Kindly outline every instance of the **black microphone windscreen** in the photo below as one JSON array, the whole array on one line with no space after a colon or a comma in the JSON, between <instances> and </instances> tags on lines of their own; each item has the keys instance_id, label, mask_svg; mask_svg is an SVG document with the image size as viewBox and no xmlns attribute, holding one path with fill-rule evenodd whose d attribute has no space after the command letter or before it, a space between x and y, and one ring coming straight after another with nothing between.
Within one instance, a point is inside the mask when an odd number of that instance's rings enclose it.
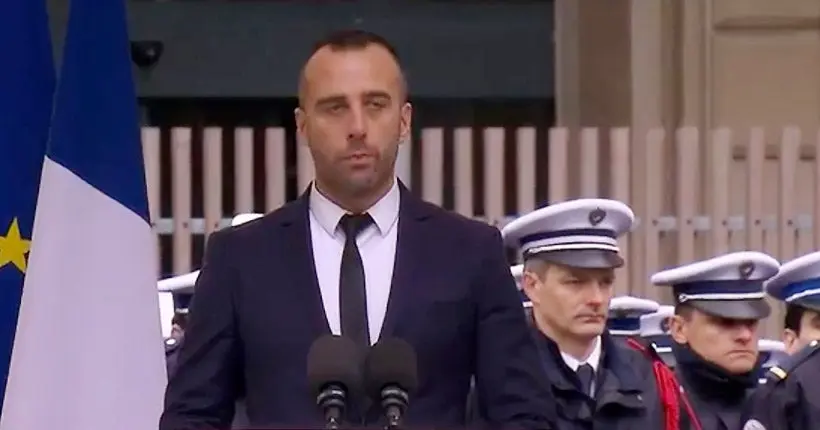
<instances>
[{"instance_id":1,"label":"black microphone windscreen","mask_svg":"<svg viewBox=\"0 0 820 430\"><path fill-rule=\"evenodd\" d=\"M311 393L317 395L330 384L336 384L344 386L349 394L359 392L363 389L362 361L362 354L352 340L340 336L330 335L325 335L314 341L310 348L307 358L307 377Z\"/></svg>"},{"instance_id":2,"label":"black microphone windscreen","mask_svg":"<svg viewBox=\"0 0 820 430\"><path fill-rule=\"evenodd\" d=\"M387 385L397 385L409 393L413 393L417 389L418 381L417 357L414 349L410 344L403 340L395 338L387 338L378 341L371 349L366 360L365 371L365 384L368 393L375 398L379 398L382 390Z\"/></svg>"}]
</instances>

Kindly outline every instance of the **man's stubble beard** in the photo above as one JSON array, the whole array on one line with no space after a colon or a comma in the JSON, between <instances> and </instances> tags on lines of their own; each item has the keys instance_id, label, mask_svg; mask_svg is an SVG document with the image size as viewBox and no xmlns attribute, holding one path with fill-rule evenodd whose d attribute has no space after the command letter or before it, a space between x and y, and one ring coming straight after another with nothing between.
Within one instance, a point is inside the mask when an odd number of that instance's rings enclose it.
<instances>
[{"instance_id":1,"label":"man's stubble beard","mask_svg":"<svg viewBox=\"0 0 820 430\"><path fill-rule=\"evenodd\" d=\"M338 194L337 198L347 197L356 199L369 197L373 192L382 187L385 183L389 183L396 174L395 168L401 143L400 135L398 133L395 139L396 145L388 152L384 152L375 156L373 171L368 175L360 178L355 175L345 177L344 171L332 162L325 164L330 168L316 170L315 176L323 190L334 195ZM336 173L329 175L320 175L319 171L332 172Z\"/></svg>"}]
</instances>

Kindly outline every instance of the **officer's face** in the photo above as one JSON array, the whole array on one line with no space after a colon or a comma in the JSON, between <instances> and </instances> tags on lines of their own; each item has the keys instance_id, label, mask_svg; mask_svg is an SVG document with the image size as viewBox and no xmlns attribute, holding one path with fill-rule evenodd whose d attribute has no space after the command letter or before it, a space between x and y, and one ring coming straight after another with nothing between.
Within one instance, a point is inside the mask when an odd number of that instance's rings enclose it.
<instances>
[{"instance_id":1,"label":"officer's face","mask_svg":"<svg viewBox=\"0 0 820 430\"><path fill-rule=\"evenodd\" d=\"M180 325L174 324L172 327L170 337L171 337L178 340L182 338L184 331Z\"/></svg>"},{"instance_id":2,"label":"officer's face","mask_svg":"<svg viewBox=\"0 0 820 430\"><path fill-rule=\"evenodd\" d=\"M691 349L706 360L725 369L731 373L739 374L751 371L755 366L758 355L757 345L758 341L757 331L758 325L758 320L739 320L722 318L706 314L695 309L682 315L675 315L671 321L671 333L675 341L682 344L688 344Z\"/></svg>"},{"instance_id":3,"label":"officer's face","mask_svg":"<svg viewBox=\"0 0 820 430\"><path fill-rule=\"evenodd\" d=\"M805 309L801 316L799 326L799 332L789 329L785 329L783 339L788 354L793 354L797 352L814 340L820 340L820 315L817 311Z\"/></svg>"},{"instance_id":4,"label":"officer's face","mask_svg":"<svg viewBox=\"0 0 820 430\"><path fill-rule=\"evenodd\" d=\"M387 49L374 44L360 49L335 50L325 47L316 52L305 66L300 94L300 107L296 112L296 122L299 135L308 144L314 163L316 176L325 187L354 196L367 193L392 177L400 141L407 137L410 131L411 107L405 100L404 78L399 66Z\"/></svg>"},{"instance_id":5,"label":"officer's face","mask_svg":"<svg viewBox=\"0 0 820 430\"><path fill-rule=\"evenodd\" d=\"M612 293L612 286L615 278L614 269L579 269L551 264L540 274L525 272L524 289L531 300L536 317L557 337L569 337L581 340L589 340L603 333L605 329L609 303Z\"/></svg>"}]
</instances>

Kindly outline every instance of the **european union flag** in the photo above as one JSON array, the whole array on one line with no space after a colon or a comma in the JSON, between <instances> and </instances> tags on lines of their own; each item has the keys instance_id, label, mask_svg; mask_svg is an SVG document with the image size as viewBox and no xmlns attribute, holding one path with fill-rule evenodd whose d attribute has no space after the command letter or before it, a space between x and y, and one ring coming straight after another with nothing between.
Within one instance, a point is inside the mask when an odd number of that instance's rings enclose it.
<instances>
[{"instance_id":1,"label":"european union flag","mask_svg":"<svg viewBox=\"0 0 820 430\"><path fill-rule=\"evenodd\" d=\"M0 405L4 397L25 272L42 167L49 130L55 79L50 35L45 0L5 0L0 5L0 49L4 59L0 71L0 370Z\"/></svg>"}]
</instances>

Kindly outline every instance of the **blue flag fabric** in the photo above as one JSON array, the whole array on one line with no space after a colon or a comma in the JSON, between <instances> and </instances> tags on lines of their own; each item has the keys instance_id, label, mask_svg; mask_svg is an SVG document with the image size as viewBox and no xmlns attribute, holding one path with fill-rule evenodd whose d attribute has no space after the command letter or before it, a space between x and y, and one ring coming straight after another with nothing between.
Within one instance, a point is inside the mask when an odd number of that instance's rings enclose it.
<instances>
[{"instance_id":1,"label":"blue flag fabric","mask_svg":"<svg viewBox=\"0 0 820 430\"><path fill-rule=\"evenodd\" d=\"M147 221L149 216L142 148L140 139L138 107L133 79L124 0L108 0L96 1L81 0L72 2L58 90L55 99L55 113L52 125L52 137L48 149L48 157L64 166Z\"/></svg>"},{"instance_id":2,"label":"blue flag fabric","mask_svg":"<svg viewBox=\"0 0 820 430\"><path fill-rule=\"evenodd\" d=\"M43 161L49 129L55 81L53 59L45 0L5 0L0 5L0 51L7 60L0 68L0 188L0 299L0 367L2 374L0 381L0 406L4 396L23 285Z\"/></svg>"}]
</instances>

